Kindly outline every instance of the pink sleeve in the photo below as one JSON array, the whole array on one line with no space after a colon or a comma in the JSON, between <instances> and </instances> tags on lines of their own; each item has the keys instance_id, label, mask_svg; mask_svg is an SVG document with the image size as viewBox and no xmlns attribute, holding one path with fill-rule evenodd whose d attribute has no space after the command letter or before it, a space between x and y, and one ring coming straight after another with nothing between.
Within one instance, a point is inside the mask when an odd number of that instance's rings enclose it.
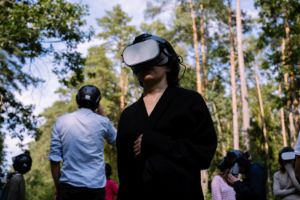
<instances>
[{"instance_id":1,"label":"pink sleeve","mask_svg":"<svg viewBox=\"0 0 300 200\"><path fill-rule=\"evenodd\" d=\"M211 185L212 193L212 200L222 200L221 190L221 186L220 177L218 176L214 176L214 177L211 184L213 185Z\"/></svg>"}]
</instances>

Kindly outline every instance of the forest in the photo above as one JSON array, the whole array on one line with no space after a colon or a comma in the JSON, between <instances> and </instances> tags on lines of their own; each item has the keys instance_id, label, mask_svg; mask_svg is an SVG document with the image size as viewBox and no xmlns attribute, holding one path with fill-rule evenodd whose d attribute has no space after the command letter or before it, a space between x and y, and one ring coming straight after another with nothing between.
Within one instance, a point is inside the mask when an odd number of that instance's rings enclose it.
<instances>
[{"instance_id":1,"label":"forest","mask_svg":"<svg viewBox=\"0 0 300 200\"><path fill-rule=\"evenodd\" d=\"M89 8L83 3L72 3L66 0L0 0L0 151L0 160L2 168L6 167L4 139L7 135L22 140L26 136L32 137L36 140L29 145L33 161L32 171L25 175L27 200L49 200L54 198L54 186L51 176L48 157L52 126L59 115L76 110L75 96L78 89L84 84L93 84L100 88L103 96L101 102L108 116L116 127L122 110L139 98L141 89L131 70L125 66L121 59L121 50L133 40L136 35L146 32L161 36L171 43L182 58L185 66L181 71L181 87L197 91L204 97L212 117L218 138L218 147L209 169L202 172L202 186L207 200L211 198L210 187L211 177L218 173L217 165L229 149L237 149L250 152L252 160L265 166L268 174L268 199L276 199L272 193L272 179L274 172L279 169L278 154L281 148L287 146L294 147L299 131L300 51L300 2L296 0L253 0L256 13L240 7L240 0L162 0L147 0L147 7L144 13L145 20L137 26L132 24L132 17L118 4L106 12L103 17L96 19L99 32L84 29L86 22L83 18L89 14ZM34 105L25 105L16 98L16 93L20 93L32 86L36 86L45 81L23 70L35 60L46 56L53 57L52 71L60 80L60 87L56 92L61 98L39 115L34 115ZM113 178L117 180L116 149L106 145L105 158L114 168ZM99 40L101 44L89 47L87 55L83 56L77 49L78 44L93 39ZM167 14L169 21L163 20Z\"/></svg>"}]
</instances>

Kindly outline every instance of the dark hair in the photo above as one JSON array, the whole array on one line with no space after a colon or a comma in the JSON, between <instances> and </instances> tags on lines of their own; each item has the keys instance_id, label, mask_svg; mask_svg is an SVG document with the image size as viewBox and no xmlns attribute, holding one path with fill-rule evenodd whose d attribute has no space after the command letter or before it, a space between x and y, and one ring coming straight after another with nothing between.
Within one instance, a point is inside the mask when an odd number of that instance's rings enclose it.
<instances>
[{"instance_id":1,"label":"dark hair","mask_svg":"<svg viewBox=\"0 0 300 200\"><path fill-rule=\"evenodd\" d=\"M112 168L109 163L107 163L105 164L105 168L106 178L109 179L110 179L110 178L112 174Z\"/></svg>"},{"instance_id":2,"label":"dark hair","mask_svg":"<svg viewBox=\"0 0 300 200\"><path fill-rule=\"evenodd\" d=\"M79 108L86 108L90 109L94 111L98 106L101 99L101 93L99 89L96 86L92 85L85 85L80 88L76 96L76 101L78 105Z\"/></svg>"},{"instance_id":3,"label":"dark hair","mask_svg":"<svg viewBox=\"0 0 300 200\"><path fill-rule=\"evenodd\" d=\"M294 149L290 147L283 147L279 152L278 157L278 161L280 165L280 170L281 172L285 172L285 168L284 165L289 162L290 162L292 161L287 161L283 160L281 156L282 156L283 153L288 152L294 152Z\"/></svg>"},{"instance_id":4,"label":"dark hair","mask_svg":"<svg viewBox=\"0 0 300 200\"><path fill-rule=\"evenodd\" d=\"M218 168L222 171L223 171L230 168L235 164L233 163L237 163L240 164L238 165L247 169L252 161L248 158L250 158L250 154L247 152L243 152L239 150L231 150L230 152L229 150L223 160L219 163Z\"/></svg>"},{"instance_id":5,"label":"dark hair","mask_svg":"<svg viewBox=\"0 0 300 200\"><path fill-rule=\"evenodd\" d=\"M165 39L158 36L147 33L144 33L134 38L133 44L150 39L154 39L155 40L164 48L165 48L168 54L169 61L167 62L166 67L170 69L169 73L168 71L167 74L167 82L169 86L174 87L178 87L179 85L179 79L180 65L181 61L179 56L178 56L176 52L170 43ZM140 85L142 86L142 84L140 81Z\"/></svg>"}]
</instances>

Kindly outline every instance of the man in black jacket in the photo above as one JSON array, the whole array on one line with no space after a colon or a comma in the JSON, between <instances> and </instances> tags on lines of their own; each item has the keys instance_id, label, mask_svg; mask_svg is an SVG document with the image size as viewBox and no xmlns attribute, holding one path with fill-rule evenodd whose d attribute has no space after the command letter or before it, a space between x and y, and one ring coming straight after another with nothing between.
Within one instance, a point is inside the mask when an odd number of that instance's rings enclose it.
<instances>
[{"instance_id":1,"label":"man in black jacket","mask_svg":"<svg viewBox=\"0 0 300 200\"><path fill-rule=\"evenodd\" d=\"M267 178L265 169L260 165L251 161L249 158L250 156L247 151L246 153L237 150L229 151L223 161L224 165L232 166L231 174L228 175L227 180L233 187L236 193L236 200L266 200L266 182ZM243 180L240 180L237 175L240 173L244 175Z\"/></svg>"}]
</instances>

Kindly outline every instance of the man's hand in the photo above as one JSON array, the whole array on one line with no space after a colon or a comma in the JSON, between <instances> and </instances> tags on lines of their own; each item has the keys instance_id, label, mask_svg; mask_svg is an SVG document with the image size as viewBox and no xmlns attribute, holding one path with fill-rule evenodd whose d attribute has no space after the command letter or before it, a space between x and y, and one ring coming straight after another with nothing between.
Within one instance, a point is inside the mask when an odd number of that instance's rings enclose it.
<instances>
[{"instance_id":1,"label":"man's hand","mask_svg":"<svg viewBox=\"0 0 300 200\"><path fill-rule=\"evenodd\" d=\"M98 115L106 116L106 115L100 103L99 104L97 110L96 108L96 113L100 114Z\"/></svg>"},{"instance_id":2,"label":"man's hand","mask_svg":"<svg viewBox=\"0 0 300 200\"><path fill-rule=\"evenodd\" d=\"M142 134L135 140L134 144L134 148L133 146L134 150L134 153L136 157L140 155L141 153L141 149L142 137L143 135Z\"/></svg>"}]
</instances>

